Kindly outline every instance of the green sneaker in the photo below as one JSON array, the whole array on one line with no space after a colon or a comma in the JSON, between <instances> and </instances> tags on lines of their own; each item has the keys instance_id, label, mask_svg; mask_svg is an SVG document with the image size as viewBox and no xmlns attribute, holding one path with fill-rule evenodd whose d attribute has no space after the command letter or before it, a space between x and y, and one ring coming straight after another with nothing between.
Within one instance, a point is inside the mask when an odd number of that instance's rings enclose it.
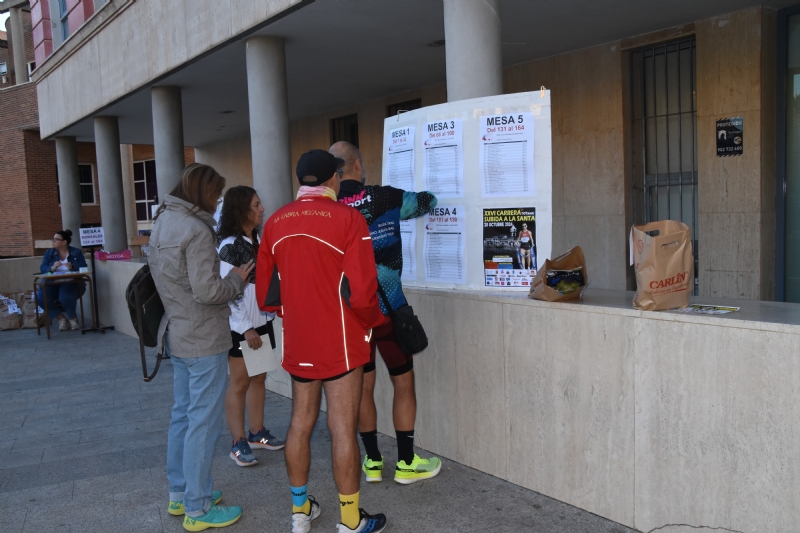
<instances>
[{"instance_id":1,"label":"green sneaker","mask_svg":"<svg viewBox=\"0 0 800 533\"><path fill-rule=\"evenodd\" d=\"M171 515L176 516L181 516L185 514L184 506L182 501L169 501L168 513ZM215 489L212 493L212 505L218 504L221 500L222 496L222 492Z\"/></svg>"},{"instance_id":2,"label":"green sneaker","mask_svg":"<svg viewBox=\"0 0 800 533\"><path fill-rule=\"evenodd\" d=\"M432 478L440 472L441 466L440 458L434 457L427 459L422 458L415 454L410 465L404 461L399 461L396 467L394 481L403 484L410 484L420 480Z\"/></svg>"},{"instance_id":3,"label":"green sneaker","mask_svg":"<svg viewBox=\"0 0 800 533\"><path fill-rule=\"evenodd\" d=\"M380 461L374 461L365 456L362 466L362 470L366 476L366 481L370 483L382 481L382 472L384 464L382 455Z\"/></svg>"},{"instance_id":4,"label":"green sneaker","mask_svg":"<svg viewBox=\"0 0 800 533\"><path fill-rule=\"evenodd\" d=\"M205 530L209 528L219 528L228 526L238 521L242 514L242 508L239 506L222 506L212 505L208 511L203 515L196 517L185 516L183 524L184 529L191 532L196 532Z\"/></svg>"}]
</instances>

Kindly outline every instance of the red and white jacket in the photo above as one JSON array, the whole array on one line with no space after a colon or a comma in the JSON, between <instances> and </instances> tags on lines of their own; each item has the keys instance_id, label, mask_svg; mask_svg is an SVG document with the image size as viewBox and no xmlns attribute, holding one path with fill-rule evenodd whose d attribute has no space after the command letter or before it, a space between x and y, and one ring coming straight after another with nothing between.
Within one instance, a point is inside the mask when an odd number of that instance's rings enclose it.
<instances>
[{"instance_id":1,"label":"red and white jacket","mask_svg":"<svg viewBox=\"0 0 800 533\"><path fill-rule=\"evenodd\" d=\"M308 379L324 379L336 376L368 363L371 329L383 323L384 319L377 300L377 274L369 230L363 217L357 210L324 197L303 197L277 210L265 223L257 262L256 294L260 309L276 313L283 319L283 368L292 375Z\"/></svg>"}]
</instances>

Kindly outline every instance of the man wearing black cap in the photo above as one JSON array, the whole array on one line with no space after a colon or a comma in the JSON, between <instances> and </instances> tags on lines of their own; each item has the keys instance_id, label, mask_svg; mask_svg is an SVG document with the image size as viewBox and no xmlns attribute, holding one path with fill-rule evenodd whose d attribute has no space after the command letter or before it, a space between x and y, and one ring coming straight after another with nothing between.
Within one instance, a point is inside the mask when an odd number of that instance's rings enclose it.
<instances>
[{"instance_id":1,"label":"man wearing black cap","mask_svg":"<svg viewBox=\"0 0 800 533\"><path fill-rule=\"evenodd\" d=\"M256 293L261 310L276 312L283 318L283 367L292 377L292 417L286 440L286 464L293 497L292 533L307 533L320 512L318 503L306 494L310 461L310 438L318 417L323 387L328 405L327 421L331 436L334 479L339 491L342 522L338 524L339 532L377 533L384 529L386 521L384 514L369 515L359 507L360 458L356 435L364 365L369 361L371 329L383 323L383 316L377 300L377 274L370 235L365 220L358 211L337 202L343 161L322 150L312 150L302 155L297 165L296 174L301 185L297 200L277 210L265 223L257 264Z\"/></svg>"}]
</instances>

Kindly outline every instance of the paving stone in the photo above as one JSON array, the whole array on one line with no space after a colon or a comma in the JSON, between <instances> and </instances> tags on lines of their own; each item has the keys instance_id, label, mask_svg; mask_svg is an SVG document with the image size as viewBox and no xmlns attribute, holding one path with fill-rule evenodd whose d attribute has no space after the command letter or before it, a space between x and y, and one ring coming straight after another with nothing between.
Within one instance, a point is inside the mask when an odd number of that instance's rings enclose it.
<instances>
[{"instance_id":1,"label":"paving stone","mask_svg":"<svg viewBox=\"0 0 800 533\"><path fill-rule=\"evenodd\" d=\"M0 532L97 533L183 532L182 520L167 513L168 486L165 469L167 431L172 403L172 364L165 361L153 383L143 383L137 341L113 331L102 335L60 335L49 341L29 330L0 332ZM387 513L391 533L445 532L634 533L628 528L445 459L442 473L436 479L405 486L393 483L390 476L396 455L395 439L379 434L379 444L386 459L387 477L381 484L361 484L361 503L368 511ZM216 488L223 491L223 504L243 505L244 514L234 530L241 533L290 530L290 498L283 451L255 450L259 465L242 469L229 459L230 436L224 424L214 450L213 474ZM330 436L323 412L313 432L309 490L322 505L323 513L314 525L314 531L332 531L339 519L337 490L331 473ZM265 425L277 436L285 437L291 415L291 401L268 392L264 412Z\"/></svg>"},{"instance_id":2,"label":"paving stone","mask_svg":"<svg viewBox=\"0 0 800 533\"><path fill-rule=\"evenodd\" d=\"M10 509L0 508L0 524L4 533L22 533L27 514L27 510L23 509Z\"/></svg>"}]
</instances>

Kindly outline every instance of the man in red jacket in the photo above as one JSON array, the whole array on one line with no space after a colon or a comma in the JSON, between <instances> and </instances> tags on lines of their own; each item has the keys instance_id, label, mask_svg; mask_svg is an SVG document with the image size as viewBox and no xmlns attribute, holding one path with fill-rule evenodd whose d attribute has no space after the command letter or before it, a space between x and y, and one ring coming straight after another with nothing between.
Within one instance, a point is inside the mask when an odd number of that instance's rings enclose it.
<instances>
[{"instance_id":1,"label":"man in red jacket","mask_svg":"<svg viewBox=\"0 0 800 533\"><path fill-rule=\"evenodd\" d=\"M302 155L295 170L301 185L297 200L277 210L265 223L257 261L256 293L260 309L277 313L283 320L283 367L292 377L292 417L286 440L285 457L293 500L292 533L307 533L320 512L317 502L306 494L310 459L310 438L319 414L321 392L324 387L328 408L327 419L331 436L334 478L339 491L342 521L338 526L339 532L377 533L384 529L386 521L384 514L370 515L359 509L360 455L356 435L364 364L369 362L371 329L383 323L383 316L377 300L377 274L369 231L363 216L353 208L337 203L343 161L322 150L312 150Z\"/></svg>"}]
</instances>

